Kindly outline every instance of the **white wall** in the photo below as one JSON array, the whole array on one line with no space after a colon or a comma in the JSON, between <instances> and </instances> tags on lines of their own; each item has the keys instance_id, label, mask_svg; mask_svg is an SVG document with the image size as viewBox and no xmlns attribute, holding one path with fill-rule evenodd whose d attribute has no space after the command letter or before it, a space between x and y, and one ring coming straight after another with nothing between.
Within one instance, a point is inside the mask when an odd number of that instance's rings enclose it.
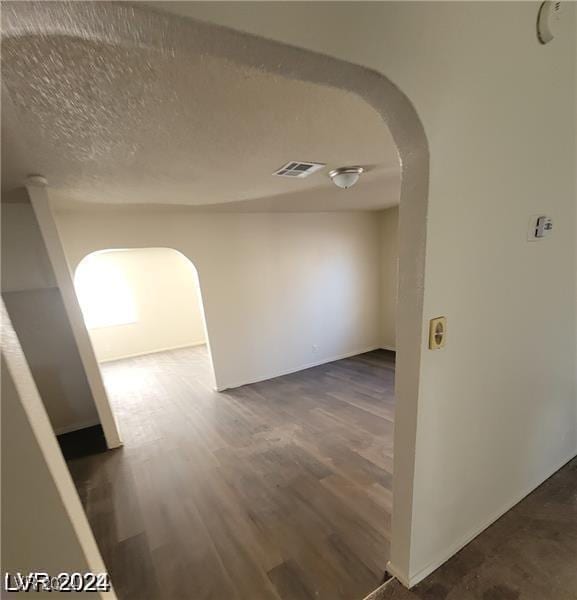
<instances>
[{"instance_id":1,"label":"white wall","mask_svg":"<svg viewBox=\"0 0 577 600\"><path fill-rule=\"evenodd\" d=\"M203 297L208 334L218 388L222 389L269 378L342 357L380 347L380 252L379 219L377 213L237 214L205 215L183 211L179 212L126 214L110 212L87 213L73 212L60 213L57 217L63 244L73 269L86 254L98 250L112 248L172 247L191 259L198 270Z\"/></svg>"},{"instance_id":2,"label":"white wall","mask_svg":"<svg viewBox=\"0 0 577 600\"><path fill-rule=\"evenodd\" d=\"M105 567L77 494L15 334L2 304L1 310L2 332L1 372L2 394L2 452L2 574L42 572L54 575L63 572L86 572L105 573ZM116 598L114 591L104 593L78 593L82 598ZM65 591L39 594L39 597L70 597ZM16 596L7 592L7 597Z\"/></svg>"},{"instance_id":3,"label":"white wall","mask_svg":"<svg viewBox=\"0 0 577 600\"><path fill-rule=\"evenodd\" d=\"M180 347L202 344L206 342L197 273L191 262L177 251L166 248L143 248L130 250L114 250L90 255L91 264L113 270L121 276L131 293L138 319L132 323L88 329L96 355L100 361L110 360Z\"/></svg>"},{"instance_id":4,"label":"white wall","mask_svg":"<svg viewBox=\"0 0 577 600\"><path fill-rule=\"evenodd\" d=\"M424 124L431 154L421 376L415 451L415 470L411 506L395 508L392 550L394 568L406 584L419 580L577 453L576 356L576 250L575 246L576 80L575 3L562 3L568 14L558 38L545 47L537 42L535 28L539 2L396 2L286 3L191 3L187 9L191 15L340 58L376 70L394 81L413 103ZM526 242L529 217L543 210L556 220L554 236L540 243ZM447 347L439 352L426 350L427 319L443 314L448 317ZM410 510L410 539L400 539L397 526ZM399 556L410 542L408 562Z\"/></svg>"},{"instance_id":5,"label":"white wall","mask_svg":"<svg viewBox=\"0 0 577 600\"><path fill-rule=\"evenodd\" d=\"M394 207L380 212L381 258L381 347L391 350L396 350L396 337L397 321L396 312L397 308L398 274L398 207Z\"/></svg>"},{"instance_id":6,"label":"white wall","mask_svg":"<svg viewBox=\"0 0 577 600\"><path fill-rule=\"evenodd\" d=\"M71 272L63 249L47 191L45 182L34 178L27 181L26 190L30 200L59 292L68 326L82 367L75 375L85 378L93 400L108 449L119 448L122 444L121 435L109 402L101 373L83 317L75 291Z\"/></svg>"},{"instance_id":7,"label":"white wall","mask_svg":"<svg viewBox=\"0 0 577 600\"><path fill-rule=\"evenodd\" d=\"M34 213L24 189L4 195L2 207L2 294L11 318L25 352L35 381L55 431L59 433L97 424L99 419L61 296Z\"/></svg>"}]
</instances>

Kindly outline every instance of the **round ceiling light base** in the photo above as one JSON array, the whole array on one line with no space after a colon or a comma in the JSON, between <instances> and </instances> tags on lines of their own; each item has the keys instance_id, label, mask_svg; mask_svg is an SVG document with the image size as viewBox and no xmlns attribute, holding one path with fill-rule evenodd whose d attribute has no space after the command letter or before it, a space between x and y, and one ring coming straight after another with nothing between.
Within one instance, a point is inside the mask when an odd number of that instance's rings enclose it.
<instances>
[{"instance_id":1,"label":"round ceiling light base","mask_svg":"<svg viewBox=\"0 0 577 600\"><path fill-rule=\"evenodd\" d=\"M335 169L329 172L329 176L336 186L343 189L348 189L357 183L361 175L364 171L363 167L357 167L343 167Z\"/></svg>"}]
</instances>

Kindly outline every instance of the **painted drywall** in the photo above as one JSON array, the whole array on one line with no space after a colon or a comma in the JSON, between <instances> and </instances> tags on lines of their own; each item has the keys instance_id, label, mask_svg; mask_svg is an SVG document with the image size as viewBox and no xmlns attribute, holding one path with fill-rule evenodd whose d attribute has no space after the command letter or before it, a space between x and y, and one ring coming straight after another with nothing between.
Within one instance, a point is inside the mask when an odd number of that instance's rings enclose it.
<instances>
[{"instance_id":1,"label":"painted drywall","mask_svg":"<svg viewBox=\"0 0 577 600\"><path fill-rule=\"evenodd\" d=\"M376 213L246 214L200 215L184 211L177 212L125 214L121 212L96 213L66 212L58 214L58 223L64 247L73 268L90 252L113 248L173 247L192 260L198 271L204 304L207 328L218 388L222 389L269 378L348 355L356 354L379 347L380 309L380 249L379 220Z\"/></svg>"},{"instance_id":2,"label":"painted drywall","mask_svg":"<svg viewBox=\"0 0 577 600\"><path fill-rule=\"evenodd\" d=\"M203 314L196 270L190 261L179 252L166 248L144 248L128 250L115 250L94 254L88 257L94 267L112 271L122 278L132 297L137 319L131 323L88 329L98 361L110 360L176 348L206 343Z\"/></svg>"},{"instance_id":3,"label":"painted drywall","mask_svg":"<svg viewBox=\"0 0 577 600\"><path fill-rule=\"evenodd\" d=\"M2 586L8 598L13 595L3 587L7 582L12 589L16 584L17 574L46 573L55 576L60 573L88 572L105 573L105 567L67 468L55 438L44 407L35 386L16 336L2 305L2 354L1 358L2 406L2 535ZM114 591L105 593L79 592L74 596L115 599ZM40 597L70 597L69 592L44 592ZM7 574L10 581L3 580Z\"/></svg>"},{"instance_id":4,"label":"painted drywall","mask_svg":"<svg viewBox=\"0 0 577 600\"><path fill-rule=\"evenodd\" d=\"M60 239L49 198L45 181L40 178L32 178L27 179L26 191L29 197L34 213L58 288L73 339L77 349L87 383L90 390L107 445L109 449L120 447L122 443L120 432L105 389L101 372L96 359L75 291L71 273Z\"/></svg>"},{"instance_id":5,"label":"painted drywall","mask_svg":"<svg viewBox=\"0 0 577 600\"><path fill-rule=\"evenodd\" d=\"M537 2L353 2L257 3L173 3L173 10L372 68L394 81L413 103L425 127L431 157L421 373L413 489L394 510L391 566L406 584L418 581L577 453L576 359L576 251L575 247L576 81L575 3L564 3L565 16L556 39L545 47L536 40ZM526 242L529 216L543 212L555 219L555 234L541 243ZM441 351L426 350L427 319L440 315L448 317L447 347ZM396 447L411 433L396 430ZM395 451L395 473L401 472L402 455ZM406 538L406 511L410 511L411 537Z\"/></svg>"},{"instance_id":6,"label":"painted drywall","mask_svg":"<svg viewBox=\"0 0 577 600\"><path fill-rule=\"evenodd\" d=\"M27 192L23 189L4 196L2 206L2 295L26 356L35 381L55 431L59 433L97 424L99 419L62 299Z\"/></svg>"},{"instance_id":7,"label":"painted drywall","mask_svg":"<svg viewBox=\"0 0 577 600\"><path fill-rule=\"evenodd\" d=\"M380 267L381 271L381 298L380 302L381 314L380 326L381 346L386 349L396 350L397 310L398 282L398 207L380 212L380 229L381 251Z\"/></svg>"}]
</instances>

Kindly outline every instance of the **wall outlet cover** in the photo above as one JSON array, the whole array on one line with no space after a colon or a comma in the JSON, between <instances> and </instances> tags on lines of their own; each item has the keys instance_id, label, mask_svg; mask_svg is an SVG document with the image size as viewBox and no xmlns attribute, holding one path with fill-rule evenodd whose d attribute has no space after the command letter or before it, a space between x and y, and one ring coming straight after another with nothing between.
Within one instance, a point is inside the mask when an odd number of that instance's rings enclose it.
<instances>
[{"instance_id":1,"label":"wall outlet cover","mask_svg":"<svg viewBox=\"0 0 577 600\"><path fill-rule=\"evenodd\" d=\"M442 316L441 317L437 317L430 320L429 335L429 349L439 349L445 347L446 335L446 317Z\"/></svg>"}]
</instances>

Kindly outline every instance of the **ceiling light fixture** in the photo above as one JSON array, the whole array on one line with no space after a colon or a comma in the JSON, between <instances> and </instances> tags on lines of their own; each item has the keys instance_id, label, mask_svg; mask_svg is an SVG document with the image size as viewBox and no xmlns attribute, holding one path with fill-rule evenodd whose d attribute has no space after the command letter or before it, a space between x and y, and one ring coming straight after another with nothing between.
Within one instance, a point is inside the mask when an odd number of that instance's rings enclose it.
<instances>
[{"instance_id":1,"label":"ceiling light fixture","mask_svg":"<svg viewBox=\"0 0 577 600\"><path fill-rule=\"evenodd\" d=\"M343 167L335 169L329 172L329 176L337 187L345 189L349 188L356 184L364 170L364 167Z\"/></svg>"}]
</instances>

